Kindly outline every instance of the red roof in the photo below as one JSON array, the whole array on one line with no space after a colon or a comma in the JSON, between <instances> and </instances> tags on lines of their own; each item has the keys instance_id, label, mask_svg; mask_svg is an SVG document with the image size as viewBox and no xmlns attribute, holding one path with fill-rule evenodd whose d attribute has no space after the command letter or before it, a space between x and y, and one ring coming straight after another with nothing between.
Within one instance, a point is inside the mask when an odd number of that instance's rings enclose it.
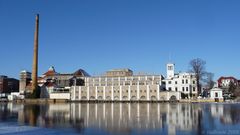
<instances>
[{"instance_id":1,"label":"red roof","mask_svg":"<svg viewBox=\"0 0 240 135\"><path fill-rule=\"evenodd\" d=\"M231 76L229 77L221 77L217 80L219 81L228 79L237 81L237 79Z\"/></svg>"},{"instance_id":2,"label":"red roof","mask_svg":"<svg viewBox=\"0 0 240 135\"><path fill-rule=\"evenodd\" d=\"M228 80L226 79L233 80L235 82L233 83L238 83L238 80L234 77L231 76L227 77L221 77L218 79L218 83L220 87L222 84L222 80Z\"/></svg>"},{"instance_id":3,"label":"red roof","mask_svg":"<svg viewBox=\"0 0 240 135\"><path fill-rule=\"evenodd\" d=\"M50 70L48 71L42 75L48 76L52 76L56 74L56 72L52 70Z\"/></svg>"}]
</instances>

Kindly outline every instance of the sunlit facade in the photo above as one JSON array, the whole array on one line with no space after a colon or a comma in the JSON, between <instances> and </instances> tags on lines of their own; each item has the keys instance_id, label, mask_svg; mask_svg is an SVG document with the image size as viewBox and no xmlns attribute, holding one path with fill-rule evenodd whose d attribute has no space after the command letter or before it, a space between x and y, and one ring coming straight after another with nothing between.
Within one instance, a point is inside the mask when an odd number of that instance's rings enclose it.
<instances>
[{"instance_id":1,"label":"sunlit facade","mask_svg":"<svg viewBox=\"0 0 240 135\"><path fill-rule=\"evenodd\" d=\"M168 91L172 91L179 92L184 96L181 98L186 98L197 97L197 92L198 92L197 88L196 75L194 73L184 72L179 73L175 73L175 65L171 63L168 63L166 69L167 67L167 78L164 79L164 81L166 85L166 90Z\"/></svg>"}]
</instances>

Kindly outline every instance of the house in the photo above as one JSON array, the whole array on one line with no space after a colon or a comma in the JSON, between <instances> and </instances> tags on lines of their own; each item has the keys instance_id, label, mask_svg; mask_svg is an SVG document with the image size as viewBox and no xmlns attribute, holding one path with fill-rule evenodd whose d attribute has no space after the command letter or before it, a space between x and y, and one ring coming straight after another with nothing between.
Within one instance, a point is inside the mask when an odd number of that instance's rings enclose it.
<instances>
[{"instance_id":1,"label":"house","mask_svg":"<svg viewBox=\"0 0 240 135\"><path fill-rule=\"evenodd\" d=\"M210 99L212 99L216 101L223 101L223 90L222 89L217 87L213 87L210 91Z\"/></svg>"},{"instance_id":2,"label":"house","mask_svg":"<svg viewBox=\"0 0 240 135\"><path fill-rule=\"evenodd\" d=\"M218 87L223 88L228 88L230 83L231 82L235 83L233 84L237 86L239 85L238 82L239 82L235 77L229 76L231 77L220 77L218 80Z\"/></svg>"},{"instance_id":3,"label":"house","mask_svg":"<svg viewBox=\"0 0 240 135\"><path fill-rule=\"evenodd\" d=\"M197 83L196 79L196 75L193 73L185 72L175 73L175 64L171 63L168 63L166 67L167 69L167 77L162 81L165 82L166 89L167 91L171 91L180 92L183 99L184 98L190 98L195 97L195 99L198 95Z\"/></svg>"}]
</instances>

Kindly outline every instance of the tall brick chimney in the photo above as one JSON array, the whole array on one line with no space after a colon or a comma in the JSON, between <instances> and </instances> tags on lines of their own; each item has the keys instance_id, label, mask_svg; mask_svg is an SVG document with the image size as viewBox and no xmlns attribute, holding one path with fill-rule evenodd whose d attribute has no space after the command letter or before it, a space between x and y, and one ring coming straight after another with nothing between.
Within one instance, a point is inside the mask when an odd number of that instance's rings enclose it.
<instances>
[{"instance_id":1,"label":"tall brick chimney","mask_svg":"<svg viewBox=\"0 0 240 135\"><path fill-rule=\"evenodd\" d=\"M38 86L38 80L37 82L38 76L38 41L39 25L39 14L36 15L35 23L35 27L34 42L34 51L33 58L32 73L32 93L37 90Z\"/></svg>"}]
</instances>

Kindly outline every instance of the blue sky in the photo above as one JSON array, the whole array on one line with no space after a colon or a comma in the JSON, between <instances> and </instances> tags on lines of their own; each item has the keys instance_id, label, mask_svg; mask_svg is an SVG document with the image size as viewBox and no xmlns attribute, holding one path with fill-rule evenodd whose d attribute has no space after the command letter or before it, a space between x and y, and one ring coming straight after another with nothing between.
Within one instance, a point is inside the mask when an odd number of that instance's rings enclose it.
<instances>
[{"instance_id":1,"label":"blue sky","mask_svg":"<svg viewBox=\"0 0 240 135\"><path fill-rule=\"evenodd\" d=\"M240 78L240 65L239 61L240 55L240 1L238 0L20 0L0 0L0 36L1 56L0 73L12 77L19 78L20 71L24 69L31 71L33 51L34 22L36 12L40 14L39 57L39 73L41 74L47 70L51 65L55 66L56 70L63 73L73 72L80 68L84 69L92 75L102 74L107 70L117 68L131 68L135 73L142 72L161 74L165 75L165 65L169 60L169 55L176 66L176 71L185 71L189 70L189 60L196 58L201 58L207 62L206 67L207 71L215 73L215 80L220 76L234 76Z\"/></svg>"}]
</instances>

